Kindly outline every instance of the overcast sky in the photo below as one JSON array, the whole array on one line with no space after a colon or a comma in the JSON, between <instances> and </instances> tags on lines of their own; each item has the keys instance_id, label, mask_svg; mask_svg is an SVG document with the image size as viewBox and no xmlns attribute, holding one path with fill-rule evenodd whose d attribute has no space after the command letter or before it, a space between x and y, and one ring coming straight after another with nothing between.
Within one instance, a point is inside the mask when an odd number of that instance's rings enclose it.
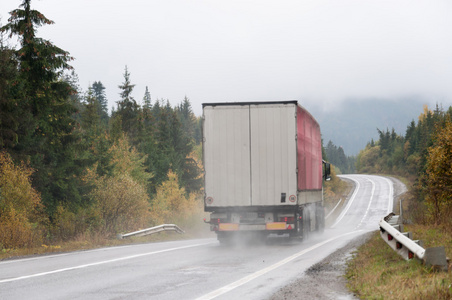
<instances>
[{"instance_id":1,"label":"overcast sky","mask_svg":"<svg viewBox=\"0 0 452 300\"><path fill-rule=\"evenodd\" d=\"M137 84L132 95L140 102L148 85L153 99L168 99L172 105L180 103L185 96L189 98L197 115L201 115L201 102L273 100L298 100L302 103L320 102L325 108L331 108L345 98L395 98L413 95L444 103L452 103L452 1L426 0L343 0L281 1L257 0L253 1L239 0L142 0L113 1L99 0L32 0L32 7L56 23L39 28L38 36L48 39L71 54L76 59L72 63L84 91L95 81L101 81L105 85L110 109L119 99L118 85L122 83L125 65L130 70L132 83ZM0 9L1 23L5 24L9 16L8 12L18 7L22 0L2 0Z\"/></svg>"}]
</instances>

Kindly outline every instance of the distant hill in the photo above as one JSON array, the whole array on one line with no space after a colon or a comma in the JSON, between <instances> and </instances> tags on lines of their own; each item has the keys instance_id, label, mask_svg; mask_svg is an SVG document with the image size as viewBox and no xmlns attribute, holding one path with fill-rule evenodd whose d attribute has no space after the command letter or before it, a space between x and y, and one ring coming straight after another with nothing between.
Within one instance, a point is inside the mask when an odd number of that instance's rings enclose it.
<instances>
[{"instance_id":1,"label":"distant hill","mask_svg":"<svg viewBox=\"0 0 452 300\"><path fill-rule=\"evenodd\" d=\"M412 120L418 121L418 117L423 111L423 105L428 104L430 109L434 109L434 103L433 105L422 99L418 98L410 98L398 100L373 99L345 100L334 108L328 108L312 103L306 103L300 102L306 109L310 111L320 124L325 147L330 139L336 146L342 146L346 155L356 155L362 150L371 139L378 140L378 134L377 129L384 130L394 128L397 134L405 135L407 127Z\"/></svg>"}]
</instances>

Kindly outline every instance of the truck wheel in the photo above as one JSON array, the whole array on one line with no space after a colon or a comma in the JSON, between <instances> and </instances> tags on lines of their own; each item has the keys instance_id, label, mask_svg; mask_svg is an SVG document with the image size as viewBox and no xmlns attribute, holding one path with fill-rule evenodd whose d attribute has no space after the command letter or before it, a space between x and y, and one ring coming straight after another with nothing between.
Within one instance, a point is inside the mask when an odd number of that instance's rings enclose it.
<instances>
[{"instance_id":1,"label":"truck wheel","mask_svg":"<svg viewBox=\"0 0 452 300\"><path fill-rule=\"evenodd\" d=\"M303 210L303 225L302 229L303 233L303 240L307 240L309 236L310 232L311 222L310 218L310 214L308 210Z\"/></svg>"},{"instance_id":2,"label":"truck wheel","mask_svg":"<svg viewBox=\"0 0 452 300\"><path fill-rule=\"evenodd\" d=\"M289 233L289 237L293 239L303 240L303 226L302 222L298 219L296 225L296 229L292 232Z\"/></svg>"},{"instance_id":3,"label":"truck wheel","mask_svg":"<svg viewBox=\"0 0 452 300\"><path fill-rule=\"evenodd\" d=\"M229 234L221 233L217 233L217 238L221 246L231 245L231 240L232 242L231 236Z\"/></svg>"},{"instance_id":4,"label":"truck wheel","mask_svg":"<svg viewBox=\"0 0 452 300\"><path fill-rule=\"evenodd\" d=\"M323 233L325 228L325 211L323 206L320 206L321 212L320 229L320 233Z\"/></svg>"},{"instance_id":5,"label":"truck wheel","mask_svg":"<svg viewBox=\"0 0 452 300\"><path fill-rule=\"evenodd\" d=\"M218 237L218 240L220 244L221 245L223 246L230 245L230 239L223 237L222 238Z\"/></svg>"},{"instance_id":6,"label":"truck wheel","mask_svg":"<svg viewBox=\"0 0 452 300\"><path fill-rule=\"evenodd\" d=\"M324 208L320 205L316 205L316 231L320 233L323 233L324 231L325 223Z\"/></svg>"}]
</instances>

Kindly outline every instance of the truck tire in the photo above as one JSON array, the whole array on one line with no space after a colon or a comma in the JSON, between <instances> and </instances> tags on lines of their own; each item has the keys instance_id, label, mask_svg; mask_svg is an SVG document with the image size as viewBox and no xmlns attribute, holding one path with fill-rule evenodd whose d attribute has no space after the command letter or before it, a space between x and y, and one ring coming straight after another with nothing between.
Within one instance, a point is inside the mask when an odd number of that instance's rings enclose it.
<instances>
[{"instance_id":1,"label":"truck tire","mask_svg":"<svg viewBox=\"0 0 452 300\"><path fill-rule=\"evenodd\" d=\"M324 209L322 205L318 204L317 206L316 204L316 231L320 233L322 233L324 232L325 224L325 216Z\"/></svg>"},{"instance_id":2,"label":"truck tire","mask_svg":"<svg viewBox=\"0 0 452 300\"><path fill-rule=\"evenodd\" d=\"M323 206L320 206L321 210L321 219L320 223L321 227L320 229L320 233L323 233L325 229L325 210Z\"/></svg>"},{"instance_id":3,"label":"truck tire","mask_svg":"<svg viewBox=\"0 0 452 300\"><path fill-rule=\"evenodd\" d=\"M307 209L303 209L303 216L302 220L303 226L302 228L303 240L307 240L309 236L310 232L311 225L310 214L308 210Z\"/></svg>"},{"instance_id":4,"label":"truck tire","mask_svg":"<svg viewBox=\"0 0 452 300\"><path fill-rule=\"evenodd\" d=\"M302 220L300 220L297 216L296 228L294 231L289 233L289 237L295 240L295 239L302 240L303 238L303 224Z\"/></svg>"},{"instance_id":5,"label":"truck tire","mask_svg":"<svg viewBox=\"0 0 452 300\"><path fill-rule=\"evenodd\" d=\"M232 239L231 234L223 232L218 232L217 234L217 238L220 244L220 245L224 246L231 245L232 241Z\"/></svg>"}]
</instances>

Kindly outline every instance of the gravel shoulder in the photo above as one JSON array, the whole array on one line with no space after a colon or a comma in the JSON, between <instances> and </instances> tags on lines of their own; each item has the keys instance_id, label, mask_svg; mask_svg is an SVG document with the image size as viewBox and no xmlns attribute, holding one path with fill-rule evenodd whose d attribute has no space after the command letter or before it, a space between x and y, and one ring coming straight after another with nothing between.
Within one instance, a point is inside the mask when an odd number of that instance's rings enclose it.
<instances>
[{"instance_id":1,"label":"gravel shoulder","mask_svg":"<svg viewBox=\"0 0 452 300\"><path fill-rule=\"evenodd\" d=\"M337 250L320 262L312 266L300 277L281 289L268 299L272 300L310 299L358 299L347 288L347 281L344 276L347 266L347 261L351 258L354 251L368 240L373 233L369 232L354 239L348 244L342 248ZM397 207L400 196L408 190L402 182L395 178L389 177L392 180L394 189L394 208Z\"/></svg>"}]
</instances>

